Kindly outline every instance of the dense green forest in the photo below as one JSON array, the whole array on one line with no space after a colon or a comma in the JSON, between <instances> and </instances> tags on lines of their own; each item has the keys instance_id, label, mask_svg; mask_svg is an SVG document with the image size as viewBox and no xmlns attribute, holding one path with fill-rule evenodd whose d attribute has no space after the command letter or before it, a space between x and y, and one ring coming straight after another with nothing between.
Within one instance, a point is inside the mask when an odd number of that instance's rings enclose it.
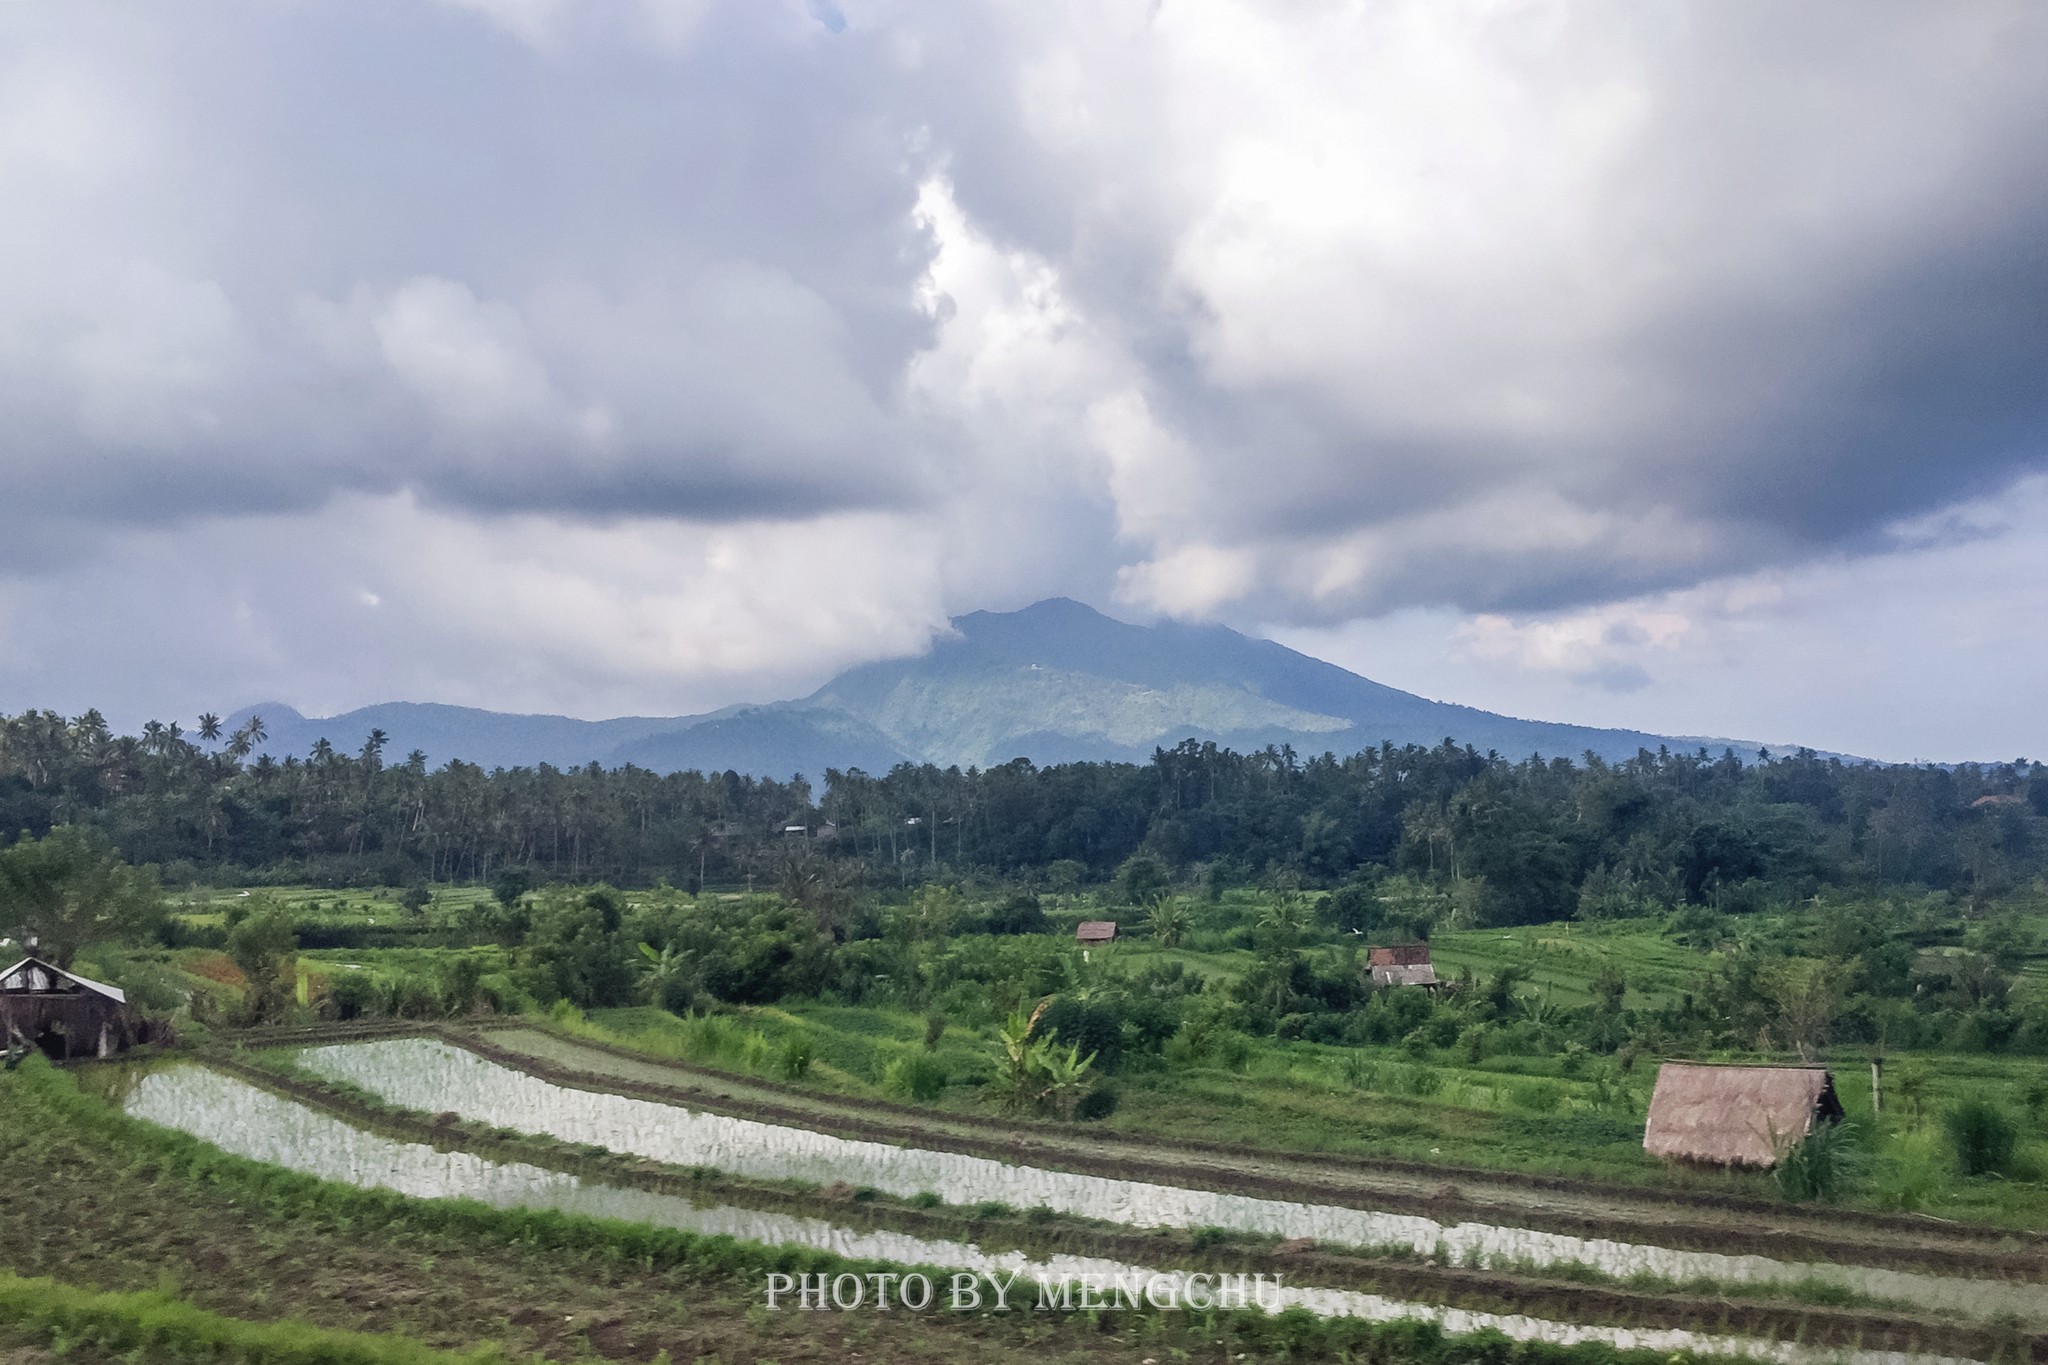
<instances>
[{"instance_id":1,"label":"dense green forest","mask_svg":"<svg viewBox=\"0 0 2048 1365\"><path fill-rule=\"evenodd\" d=\"M1916 888L1947 893L1979 909L2041 875L2048 862L2048 768L2030 762L1952 767L1853 765L1802 751L1788 756L1644 752L1628 762L1504 757L1446 743L1304 759L1284 748L1244 754L1188 741L1141 764L1079 762L1041 768L1020 761L981 771L903 765L885 775L827 771L822 783L622 768L484 770L458 760L434 770L419 752L393 761L375 732L351 751L322 742L303 758L249 757L261 740L260 721L229 736L208 716L195 735L152 722L140 736L116 736L95 712L72 719L44 711L0 719L0 830L40 834L59 823L87 826L174 885L201 879L359 885L485 880L510 867L541 879L689 886L775 879L797 846L887 887L973 872L1038 883L1101 880L1142 850L1185 878L1329 888L1377 871L1404 872L1441 891L1462 923L1503 924L1624 916L1692 904L1736 912L1806 899L1820 891Z\"/></svg>"}]
</instances>

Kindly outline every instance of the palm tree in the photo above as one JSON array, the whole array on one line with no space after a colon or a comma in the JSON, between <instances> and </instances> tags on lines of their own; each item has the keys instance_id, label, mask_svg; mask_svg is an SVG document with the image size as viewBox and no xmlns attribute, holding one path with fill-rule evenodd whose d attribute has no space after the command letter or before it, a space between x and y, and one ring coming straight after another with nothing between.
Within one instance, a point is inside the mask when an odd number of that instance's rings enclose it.
<instances>
[{"instance_id":1,"label":"palm tree","mask_svg":"<svg viewBox=\"0 0 2048 1365\"><path fill-rule=\"evenodd\" d=\"M679 987L687 986L690 970L688 955L671 943L657 952L649 943L641 942L637 949L645 960L641 969L643 986L651 1004L665 1009Z\"/></svg>"},{"instance_id":2,"label":"palm tree","mask_svg":"<svg viewBox=\"0 0 2048 1365\"><path fill-rule=\"evenodd\" d=\"M1187 907L1175 898L1166 895L1155 902L1148 919L1150 930L1161 946L1169 949L1177 947L1190 926L1190 916Z\"/></svg>"},{"instance_id":3,"label":"palm tree","mask_svg":"<svg viewBox=\"0 0 2048 1365\"><path fill-rule=\"evenodd\" d=\"M1006 1113L1015 1113L1036 1106L1043 1093L1039 1078L1045 1056L1051 1049L1047 1040L1034 1040L1032 1036L1040 1019L1050 1004L1049 997L1027 1015L1021 1008L1011 1014L997 1031L997 1071L986 1087L988 1095L998 1103Z\"/></svg>"},{"instance_id":4,"label":"palm tree","mask_svg":"<svg viewBox=\"0 0 2048 1365\"><path fill-rule=\"evenodd\" d=\"M1058 1118L1071 1119L1090 1070L1096 1058L1095 1052L1083 1058L1079 1055L1079 1045L1070 1045L1063 1053L1047 1041L1037 1062L1042 1080L1041 1103L1050 1108Z\"/></svg>"},{"instance_id":5,"label":"palm tree","mask_svg":"<svg viewBox=\"0 0 2048 1365\"><path fill-rule=\"evenodd\" d=\"M266 736L260 717L252 716L233 733L228 742L226 751L229 756L238 762L246 758Z\"/></svg>"},{"instance_id":6,"label":"palm tree","mask_svg":"<svg viewBox=\"0 0 2048 1365\"><path fill-rule=\"evenodd\" d=\"M213 742L219 739L222 732L222 723L219 715L209 712L201 715L198 723L199 727L198 732L201 739L206 742Z\"/></svg>"}]
</instances>

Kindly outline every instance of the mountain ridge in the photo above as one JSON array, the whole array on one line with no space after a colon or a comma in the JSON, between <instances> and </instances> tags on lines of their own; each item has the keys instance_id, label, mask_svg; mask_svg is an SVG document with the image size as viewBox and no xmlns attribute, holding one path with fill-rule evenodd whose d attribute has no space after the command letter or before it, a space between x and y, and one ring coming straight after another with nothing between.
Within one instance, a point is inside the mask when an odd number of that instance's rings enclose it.
<instances>
[{"instance_id":1,"label":"mountain ridge","mask_svg":"<svg viewBox=\"0 0 2048 1365\"><path fill-rule=\"evenodd\" d=\"M1644 747L1756 749L1747 742L1528 720L1417 696L1279 645L1220 626L1167 622L1146 626L1119 621L1071 599L1052 598L1013 612L976 611L954 619L923 654L856 665L802 698L673 717L628 716L601 720L496 712L439 703L385 702L327 718L310 718L283 704L243 708L229 719L231 728L252 713L262 714L270 734L258 752L304 754L319 737L352 750L375 728L386 731L388 757L423 750L434 767L456 758L485 767L631 765L663 771L737 771L780 777L835 768L883 771L901 761L987 767L1021 757L1040 764L1086 759L1140 761L1187 738L1245 750L1285 744L1301 752L1350 754L1382 744L1453 742L1512 755L1629 757Z\"/></svg>"}]
</instances>

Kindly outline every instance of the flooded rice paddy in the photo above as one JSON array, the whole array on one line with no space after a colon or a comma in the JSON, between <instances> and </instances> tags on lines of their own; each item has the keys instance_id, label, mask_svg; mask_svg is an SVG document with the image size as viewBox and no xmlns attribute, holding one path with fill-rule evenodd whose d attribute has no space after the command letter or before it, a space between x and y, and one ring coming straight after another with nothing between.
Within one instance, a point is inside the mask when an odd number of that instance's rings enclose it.
<instances>
[{"instance_id":1,"label":"flooded rice paddy","mask_svg":"<svg viewBox=\"0 0 2048 1365\"><path fill-rule=\"evenodd\" d=\"M1582 1264L1619 1278L1645 1274L1673 1282L1823 1283L1868 1296L1984 1318L2006 1313L2030 1321L2048 1316L2048 1291L2037 1285L1955 1278L1883 1269L1684 1250L1473 1222L1446 1224L1421 1216L1288 1201L1015 1165L986 1158L846 1138L614 1094L569 1088L517 1071L438 1040L413 1038L316 1047L299 1053L300 1064L320 1076L352 1084L398 1106L431 1112L452 1111L463 1118L682 1166L710 1166L734 1175L826 1185L842 1182L906 1198L929 1192L956 1206L990 1201L1143 1227L1216 1227L1345 1247L1400 1248L1455 1264L1501 1269Z\"/></svg>"},{"instance_id":2,"label":"flooded rice paddy","mask_svg":"<svg viewBox=\"0 0 2048 1365\"><path fill-rule=\"evenodd\" d=\"M768 1244L808 1246L851 1258L1040 1281L1152 1279L1159 1271L1099 1258L1066 1255L1034 1259L1020 1252L990 1252L970 1243L835 1226L828 1220L714 1205L595 1182L532 1165L496 1161L369 1133L309 1107L196 1064L184 1063L144 1071L124 1087L123 1107L129 1115L189 1134L237 1155L363 1188L382 1188L421 1198L469 1198L501 1208L543 1209L662 1226ZM1844 1361L1857 1365L1969 1365L1954 1358L1818 1348L1671 1329L1647 1329L1564 1323L1526 1316L1453 1309L1358 1292L1289 1285L1265 1288L1255 1301L1272 1310L1296 1306L1324 1316L1433 1320L1453 1335L1491 1329L1512 1337L1565 1345L1598 1342L1621 1348L1740 1356L1791 1365ZM475 1074L439 1055L420 1053L442 1067L441 1080ZM405 1062L409 1052L379 1056L379 1067ZM463 1097L445 1089L431 1092L453 1102ZM672 1112L671 1120L708 1117ZM565 1091L581 1100L606 1098Z\"/></svg>"}]
</instances>

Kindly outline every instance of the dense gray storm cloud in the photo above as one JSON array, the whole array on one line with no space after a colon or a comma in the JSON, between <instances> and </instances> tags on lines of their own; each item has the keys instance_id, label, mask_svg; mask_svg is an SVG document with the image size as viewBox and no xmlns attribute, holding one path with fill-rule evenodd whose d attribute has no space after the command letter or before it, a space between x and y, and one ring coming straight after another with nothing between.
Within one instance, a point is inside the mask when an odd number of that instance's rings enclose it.
<instances>
[{"instance_id":1,"label":"dense gray storm cloud","mask_svg":"<svg viewBox=\"0 0 2048 1365\"><path fill-rule=\"evenodd\" d=\"M1386 680L1574 719L1778 736L1805 713L1744 685L1787 640L1834 640L1845 677L1880 690L1933 665L1897 640L1870 596L1906 573L1931 619L2029 611L2031 587L1982 566L2029 560L2047 534L2028 516L2048 450L2048 12L2033 4L1501 3L772 3L765 0L198 0L176 6L8 0L0 20L0 703L176 714L273 695L314 709L404 696L584 713L687 710L810 683L844 663L919 647L950 613L1067 592L1129 615L1173 614L1289 633ZM1958 644L1953 666L1999 669L2014 685L1925 741L2003 751L2048 739L2017 701L2048 675L2040 646ZM1704 650L1742 698L1686 691Z\"/></svg>"}]
</instances>

